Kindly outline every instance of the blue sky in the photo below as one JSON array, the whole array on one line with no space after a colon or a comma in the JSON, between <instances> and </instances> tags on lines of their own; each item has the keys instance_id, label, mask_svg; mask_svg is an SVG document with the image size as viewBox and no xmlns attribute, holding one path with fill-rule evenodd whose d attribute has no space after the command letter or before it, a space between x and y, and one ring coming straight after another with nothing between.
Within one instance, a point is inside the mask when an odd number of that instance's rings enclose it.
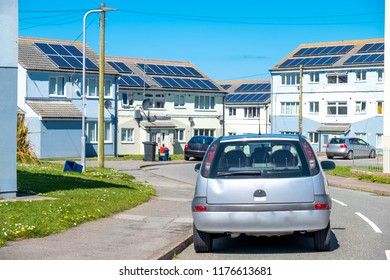
<instances>
[{"instance_id":1,"label":"blue sky","mask_svg":"<svg viewBox=\"0 0 390 280\"><path fill-rule=\"evenodd\" d=\"M141 58L188 61L193 63L211 78L216 80L231 79L254 79L271 77L268 70L302 43L328 42L346 40L384 38L384 0L334 0L320 1L306 0L296 1L286 0L270 1L242 0L238 1L186 0L163 1L159 0L140 1L132 0L69 0L65 1L45 0L19 0L19 36L82 41L82 18L88 10L99 8L103 1L107 7L117 8L117 11L106 13L106 55ZM99 14L90 14L87 23L87 44L99 53Z\"/></svg>"}]
</instances>

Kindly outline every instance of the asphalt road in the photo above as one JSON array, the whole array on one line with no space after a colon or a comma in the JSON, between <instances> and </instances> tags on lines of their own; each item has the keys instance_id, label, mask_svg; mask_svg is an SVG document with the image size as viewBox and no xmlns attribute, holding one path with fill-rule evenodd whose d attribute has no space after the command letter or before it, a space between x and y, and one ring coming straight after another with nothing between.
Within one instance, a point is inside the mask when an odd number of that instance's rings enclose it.
<instances>
[{"instance_id":1,"label":"asphalt road","mask_svg":"<svg viewBox=\"0 0 390 280\"><path fill-rule=\"evenodd\" d=\"M313 239L304 236L268 237L256 237L222 238L215 240L213 253L195 254L192 245L178 255L176 259L187 260L239 260L252 259L291 260L381 260L390 259L390 220L388 216L390 209L390 197L378 196L368 193L330 187L333 204L331 220L332 240L332 250L328 252L315 252L313 248ZM195 185L196 175L193 169L197 161L189 164L161 166L150 168L149 172ZM343 160L338 160L342 162L350 163Z\"/></svg>"}]
</instances>

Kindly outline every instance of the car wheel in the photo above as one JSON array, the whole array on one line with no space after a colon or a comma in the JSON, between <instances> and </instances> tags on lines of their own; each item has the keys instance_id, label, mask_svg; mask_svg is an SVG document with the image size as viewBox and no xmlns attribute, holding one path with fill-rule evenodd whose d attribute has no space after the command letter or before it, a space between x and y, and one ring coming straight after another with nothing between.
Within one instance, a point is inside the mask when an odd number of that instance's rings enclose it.
<instances>
[{"instance_id":1,"label":"car wheel","mask_svg":"<svg viewBox=\"0 0 390 280\"><path fill-rule=\"evenodd\" d=\"M318 231L314 233L314 246L317 251L330 251L331 247L331 237L330 222L329 222L326 228L322 230Z\"/></svg>"},{"instance_id":2,"label":"car wheel","mask_svg":"<svg viewBox=\"0 0 390 280\"><path fill-rule=\"evenodd\" d=\"M376 156L375 150L371 150L370 155L369 153L369 158L375 158Z\"/></svg>"},{"instance_id":3,"label":"car wheel","mask_svg":"<svg viewBox=\"0 0 390 280\"><path fill-rule=\"evenodd\" d=\"M197 230L194 224L193 227L193 240L194 248L197 253L204 252L209 252L212 250L212 246L213 240L211 234Z\"/></svg>"},{"instance_id":4,"label":"car wheel","mask_svg":"<svg viewBox=\"0 0 390 280\"><path fill-rule=\"evenodd\" d=\"M346 158L350 160L354 159L353 158L353 151L349 151L347 154Z\"/></svg>"},{"instance_id":5,"label":"car wheel","mask_svg":"<svg viewBox=\"0 0 390 280\"><path fill-rule=\"evenodd\" d=\"M189 157L188 156L184 156L184 160L188 161L189 159Z\"/></svg>"}]
</instances>

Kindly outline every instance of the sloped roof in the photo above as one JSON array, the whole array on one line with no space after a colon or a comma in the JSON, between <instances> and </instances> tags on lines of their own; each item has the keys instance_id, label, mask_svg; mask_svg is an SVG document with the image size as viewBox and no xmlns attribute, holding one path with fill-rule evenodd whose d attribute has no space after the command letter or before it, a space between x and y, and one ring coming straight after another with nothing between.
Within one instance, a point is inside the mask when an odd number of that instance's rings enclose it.
<instances>
[{"instance_id":1,"label":"sloped roof","mask_svg":"<svg viewBox=\"0 0 390 280\"><path fill-rule=\"evenodd\" d=\"M357 40L353 40L329 42L302 44L295 49L270 69L270 71L291 70L295 70L299 69L299 59L308 59L313 58L315 59L323 57L333 58L330 63L323 65L302 65L306 69L313 69L336 68L349 68L359 66L383 66L384 62L380 60L378 62L346 64L344 63L354 55L362 55L374 53L383 55L384 51L367 52L363 53L359 52L366 44L379 43L384 43L384 38L376 38L378 39ZM340 47L343 46L347 46L345 53L312 54L304 52L303 49L312 49L326 47ZM293 63L291 67L285 62L295 60L296 63Z\"/></svg>"},{"instance_id":2,"label":"sloped roof","mask_svg":"<svg viewBox=\"0 0 390 280\"><path fill-rule=\"evenodd\" d=\"M81 73L83 69L68 69L60 68L47 57L34 43L46 43L51 44L70 45L76 47L81 53L83 47L81 42L62 40L58 40L39 38L32 38L19 36L19 56L18 60L20 65L24 68L28 70L48 71L53 72L68 72L72 73L76 72ZM94 63L98 66L99 64L99 55L86 44L86 57L90 59ZM111 67L106 60L105 67L105 74L114 75L119 73ZM85 69L87 73L98 73L98 70Z\"/></svg>"},{"instance_id":3,"label":"sloped roof","mask_svg":"<svg viewBox=\"0 0 390 280\"><path fill-rule=\"evenodd\" d=\"M199 69L195 65L190 62L176 61L163 60L155 59L131 58L118 57L114 56L106 57L106 61L117 62L121 62L123 63L132 70L132 73L122 73L123 75L136 76L140 78L145 81L147 90L154 89L171 91L210 92L226 93L226 91L222 88ZM184 79L189 78L207 80L217 87L215 89L207 89L185 88L173 87L165 88L158 83L153 79L157 77L172 78L182 78ZM181 77L173 75L165 74L164 75L158 74L154 74L146 73L138 64L158 65L173 66L180 66L193 68L196 71L202 76L200 77L192 77L183 75ZM119 86L120 89L126 89L143 88L143 85L137 86L120 85Z\"/></svg>"},{"instance_id":4,"label":"sloped roof","mask_svg":"<svg viewBox=\"0 0 390 280\"><path fill-rule=\"evenodd\" d=\"M82 112L70 101L37 101L30 100L26 101L27 105L43 119L82 119Z\"/></svg>"}]
</instances>

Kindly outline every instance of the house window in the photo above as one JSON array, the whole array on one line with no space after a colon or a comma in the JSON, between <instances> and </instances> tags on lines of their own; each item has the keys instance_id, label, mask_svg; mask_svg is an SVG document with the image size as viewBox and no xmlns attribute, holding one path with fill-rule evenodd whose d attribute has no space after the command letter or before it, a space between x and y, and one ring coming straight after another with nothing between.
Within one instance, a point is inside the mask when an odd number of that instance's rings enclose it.
<instances>
[{"instance_id":1,"label":"house window","mask_svg":"<svg viewBox=\"0 0 390 280\"><path fill-rule=\"evenodd\" d=\"M214 109L215 107L215 97L213 96L196 96L195 99L195 109L206 110Z\"/></svg>"},{"instance_id":2,"label":"house window","mask_svg":"<svg viewBox=\"0 0 390 280\"><path fill-rule=\"evenodd\" d=\"M319 113L319 102L309 102L309 112L312 113Z\"/></svg>"},{"instance_id":3,"label":"house window","mask_svg":"<svg viewBox=\"0 0 390 280\"><path fill-rule=\"evenodd\" d=\"M259 118L260 114L260 108L258 107L246 107L248 108L244 108L244 117L247 118Z\"/></svg>"},{"instance_id":4,"label":"house window","mask_svg":"<svg viewBox=\"0 0 390 280\"><path fill-rule=\"evenodd\" d=\"M281 114L284 115L297 115L299 110L299 102L281 102Z\"/></svg>"},{"instance_id":5,"label":"house window","mask_svg":"<svg viewBox=\"0 0 390 280\"><path fill-rule=\"evenodd\" d=\"M346 73L329 73L327 74L328 84L337 84L348 83L348 74Z\"/></svg>"},{"instance_id":6,"label":"house window","mask_svg":"<svg viewBox=\"0 0 390 280\"><path fill-rule=\"evenodd\" d=\"M376 134L376 148L383 148L383 134Z\"/></svg>"},{"instance_id":7,"label":"house window","mask_svg":"<svg viewBox=\"0 0 390 280\"><path fill-rule=\"evenodd\" d=\"M356 104L356 109L355 113L359 114L363 114L366 113L366 101L357 101Z\"/></svg>"},{"instance_id":8,"label":"house window","mask_svg":"<svg viewBox=\"0 0 390 280\"><path fill-rule=\"evenodd\" d=\"M377 114L379 115L383 115L383 101L377 101Z\"/></svg>"},{"instance_id":9,"label":"house window","mask_svg":"<svg viewBox=\"0 0 390 280\"><path fill-rule=\"evenodd\" d=\"M215 129L194 129L194 135L197 136L210 136L214 137L215 131Z\"/></svg>"},{"instance_id":10,"label":"house window","mask_svg":"<svg viewBox=\"0 0 390 280\"><path fill-rule=\"evenodd\" d=\"M175 96L174 105L176 107L185 107L185 96L183 95L177 95Z\"/></svg>"},{"instance_id":11,"label":"house window","mask_svg":"<svg viewBox=\"0 0 390 280\"><path fill-rule=\"evenodd\" d=\"M384 70L383 69L379 69L377 70L378 76L378 82L383 82L384 74Z\"/></svg>"},{"instance_id":12,"label":"house window","mask_svg":"<svg viewBox=\"0 0 390 280\"><path fill-rule=\"evenodd\" d=\"M97 143L98 141L98 122L96 121L90 121L88 122L87 123L87 136L88 142L93 143ZM106 143L111 142L111 122L109 121L105 121L104 124L104 142Z\"/></svg>"},{"instance_id":13,"label":"house window","mask_svg":"<svg viewBox=\"0 0 390 280\"><path fill-rule=\"evenodd\" d=\"M86 90L87 96L92 97L98 97L99 95L99 80L90 78L91 79L86 79ZM107 80L105 80L104 83L104 96L107 97L111 97L111 81Z\"/></svg>"},{"instance_id":14,"label":"house window","mask_svg":"<svg viewBox=\"0 0 390 280\"><path fill-rule=\"evenodd\" d=\"M310 72L310 82L317 83L319 82L319 74L321 73L317 72Z\"/></svg>"},{"instance_id":15,"label":"house window","mask_svg":"<svg viewBox=\"0 0 390 280\"><path fill-rule=\"evenodd\" d=\"M309 132L308 134L308 138L310 142L310 143L314 144L318 144L319 143L318 138L319 140L319 134L316 132Z\"/></svg>"},{"instance_id":16,"label":"house window","mask_svg":"<svg viewBox=\"0 0 390 280\"><path fill-rule=\"evenodd\" d=\"M50 77L49 80L49 95L60 96L64 96L65 94L65 88L64 77Z\"/></svg>"},{"instance_id":17,"label":"house window","mask_svg":"<svg viewBox=\"0 0 390 280\"><path fill-rule=\"evenodd\" d=\"M121 142L124 143L134 143L134 129L132 128L122 128L121 131Z\"/></svg>"},{"instance_id":18,"label":"house window","mask_svg":"<svg viewBox=\"0 0 390 280\"><path fill-rule=\"evenodd\" d=\"M281 74L282 81L282 85L296 85L300 83L299 74L300 73L284 73L286 74Z\"/></svg>"},{"instance_id":19,"label":"house window","mask_svg":"<svg viewBox=\"0 0 390 280\"><path fill-rule=\"evenodd\" d=\"M355 71L356 75L356 80L359 81L366 81L366 78L367 70L357 70Z\"/></svg>"},{"instance_id":20,"label":"house window","mask_svg":"<svg viewBox=\"0 0 390 280\"><path fill-rule=\"evenodd\" d=\"M133 98L133 94L127 93L122 93L122 107L125 107L132 106L134 102Z\"/></svg>"},{"instance_id":21,"label":"house window","mask_svg":"<svg viewBox=\"0 0 390 280\"><path fill-rule=\"evenodd\" d=\"M152 108L165 108L165 96L162 94L145 94L145 96L144 100L149 100L151 109Z\"/></svg>"},{"instance_id":22,"label":"house window","mask_svg":"<svg viewBox=\"0 0 390 280\"><path fill-rule=\"evenodd\" d=\"M229 111L229 116L236 116L236 108L229 107L228 109Z\"/></svg>"},{"instance_id":23,"label":"house window","mask_svg":"<svg viewBox=\"0 0 390 280\"><path fill-rule=\"evenodd\" d=\"M109 97L113 96L111 94L111 81L109 80L105 80L104 83L104 95L105 97Z\"/></svg>"},{"instance_id":24,"label":"house window","mask_svg":"<svg viewBox=\"0 0 390 280\"><path fill-rule=\"evenodd\" d=\"M175 129L174 132L174 139L179 142L185 142L185 130L183 129Z\"/></svg>"},{"instance_id":25,"label":"house window","mask_svg":"<svg viewBox=\"0 0 390 280\"><path fill-rule=\"evenodd\" d=\"M330 115L347 115L348 110L347 103L348 102L328 102L327 105L327 114Z\"/></svg>"}]
</instances>

